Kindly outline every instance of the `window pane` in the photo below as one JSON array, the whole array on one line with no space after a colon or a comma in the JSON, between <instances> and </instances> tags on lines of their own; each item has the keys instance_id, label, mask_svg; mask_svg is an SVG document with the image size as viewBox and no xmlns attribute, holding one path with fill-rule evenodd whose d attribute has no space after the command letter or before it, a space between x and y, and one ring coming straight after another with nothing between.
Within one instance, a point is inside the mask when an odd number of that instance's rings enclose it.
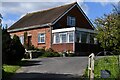
<instances>
[{"instance_id":1,"label":"window pane","mask_svg":"<svg viewBox=\"0 0 120 80\"><path fill-rule=\"evenodd\" d=\"M75 17L68 16L67 19L67 25L70 26L75 26Z\"/></svg>"},{"instance_id":2,"label":"window pane","mask_svg":"<svg viewBox=\"0 0 120 80\"><path fill-rule=\"evenodd\" d=\"M45 34L43 33L39 35L42 37L44 37Z\"/></svg>"},{"instance_id":3,"label":"window pane","mask_svg":"<svg viewBox=\"0 0 120 80\"><path fill-rule=\"evenodd\" d=\"M62 33L61 35L61 39L62 41L60 42L64 43L68 40L66 40L67 38L66 37L66 33Z\"/></svg>"},{"instance_id":4,"label":"window pane","mask_svg":"<svg viewBox=\"0 0 120 80\"><path fill-rule=\"evenodd\" d=\"M23 45L24 41L24 36L20 36L19 39L20 37L20 41Z\"/></svg>"},{"instance_id":5,"label":"window pane","mask_svg":"<svg viewBox=\"0 0 120 80\"><path fill-rule=\"evenodd\" d=\"M45 42L45 38L43 37L41 37L41 41L42 43Z\"/></svg>"},{"instance_id":6,"label":"window pane","mask_svg":"<svg viewBox=\"0 0 120 80\"><path fill-rule=\"evenodd\" d=\"M94 35L92 34L90 34L90 43L92 43L93 45L94 41Z\"/></svg>"},{"instance_id":7,"label":"window pane","mask_svg":"<svg viewBox=\"0 0 120 80\"><path fill-rule=\"evenodd\" d=\"M39 34L38 35L38 43L45 43L45 34L43 33Z\"/></svg>"},{"instance_id":8,"label":"window pane","mask_svg":"<svg viewBox=\"0 0 120 80\"><path fill-rule=\"evenodd\" d=\"M76 42L78 42L79 44L80 40L80 33L78 32L76 32Z\"/></svg>"},{"instance_id":9,"label":"window pane","mask_svg":"<svg viewBox=\"0 0 120 80\"><path fill-rule=\"evenodd\" d=\"M87 33L83 32L81 34L81 41L82 43L86 43L87 39Z\"/></svg>"},{"instance_id":10,"label":"window pane","mask_svg":"<svg viewBox=\"0 0 120 80\"><path fill-rule=\"evenodd\" d=\"M38 36L38 44L40 41L40 33Z\"/></svg>"},{"instance_id":11,"label":"window pane","mask_svg":"<svg viewBox=\"0 0 120 80\"><path fill-rule=\"evenodd\" d=\"M68 32L69 38L69 42L73 42L73 32L69 33Z\"/></svg>"},{"instance_id":12,"label":"window pane","mask_svg":"<svg viewBox=\"0 0 120 80\"><path fill-rule=\"evenodd\" d=\"M56 34L56 43L59 43L60 41L59 34Z\"/></svg>"}]
</instances>

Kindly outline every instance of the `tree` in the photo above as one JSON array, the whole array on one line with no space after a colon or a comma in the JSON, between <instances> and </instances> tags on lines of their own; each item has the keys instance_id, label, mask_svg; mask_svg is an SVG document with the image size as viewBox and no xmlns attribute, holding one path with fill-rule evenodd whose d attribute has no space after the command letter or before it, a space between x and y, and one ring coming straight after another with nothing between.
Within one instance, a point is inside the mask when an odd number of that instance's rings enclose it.
<instances>
[{"instance_id":1,"label":"tree","mask_svg":"<svg viewBox=\"0 0 120 80\"><path fill-rule=\"evenodd\" d=\"M97 28L98 33L97 37L99 41L99 42L101 45L105 50L114 51L120 53L120 34L119 36L120 32L120 12L119 7L114 6L113 12L106 15L106 13L103 17L95 19L95 21L94 22Z\"/></svg>"},{"instance_id":2,"label":"tree","mask_svg":"<svg viewBox=\"0 0 120 80\"><path fill-rule=\"evenodd\" d=\"M14 64L20 61L24 56L25 50L21 43L20 42L19 37L15 35L14 36L12 40L10 36L10 34L6 31L8 30L3 28L2 31L2 64Z\"/></svg>"}]
</instances>

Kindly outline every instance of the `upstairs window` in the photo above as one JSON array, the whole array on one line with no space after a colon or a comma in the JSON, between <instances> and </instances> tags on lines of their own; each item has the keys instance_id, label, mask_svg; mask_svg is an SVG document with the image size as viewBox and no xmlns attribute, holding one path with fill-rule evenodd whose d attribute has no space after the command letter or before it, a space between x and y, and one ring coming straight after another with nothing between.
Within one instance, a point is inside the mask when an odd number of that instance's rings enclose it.
<instances>
[{"instance_id":1,"label":"upstairs window","mask_svg":"<svg viewBox=\"0 0 120 80\"><path fill-rule=\"evenodd\" d=\"M45 43L45 33L41 33L39 34L38 35L38 43Z\"/></svg>"},{"instance_id":2,"label":"upstairs window","mask_svg":"<svg viewBox=\"0 0 120 80\"><path fill-rule=\"evenodd\" d=\"M67 16L67 25L70 26L75 26L76 22L74 21L76 21L75 17L71 16Z\"/></svg>"}]
</instances>

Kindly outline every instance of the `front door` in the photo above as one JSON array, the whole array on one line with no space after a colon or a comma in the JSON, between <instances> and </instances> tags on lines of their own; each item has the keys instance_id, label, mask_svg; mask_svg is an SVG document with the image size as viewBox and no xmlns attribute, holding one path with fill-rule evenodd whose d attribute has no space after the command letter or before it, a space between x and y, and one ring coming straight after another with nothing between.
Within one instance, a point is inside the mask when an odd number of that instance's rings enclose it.
<instances>
[{"instance_id":1,"label":"front door","mask_svg":"<svg viewBox=\"0 0 120 80\"><path fill-rule=\"evenodd\" d=\"M28 36L28 47L32 45L31 39L32 41L32 36Z\"/></svg>"}]
</instances>

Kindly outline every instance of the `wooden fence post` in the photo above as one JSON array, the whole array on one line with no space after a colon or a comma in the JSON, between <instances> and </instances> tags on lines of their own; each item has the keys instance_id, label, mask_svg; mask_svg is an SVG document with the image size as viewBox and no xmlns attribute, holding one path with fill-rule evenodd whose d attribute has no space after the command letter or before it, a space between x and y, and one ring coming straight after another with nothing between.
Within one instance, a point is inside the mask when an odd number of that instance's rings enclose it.
<instances>
[{"instance_id":1,"label":"wooden fence post","mask_svg":"<svg viewBox=\"0 0 120 80\"><path fill-rule=\"evenodd\" d=\"M91 79L89 80L94 80L94 53L93 53L89 55L88 66L88 77Z\"/></svg>"}]
</instances>

